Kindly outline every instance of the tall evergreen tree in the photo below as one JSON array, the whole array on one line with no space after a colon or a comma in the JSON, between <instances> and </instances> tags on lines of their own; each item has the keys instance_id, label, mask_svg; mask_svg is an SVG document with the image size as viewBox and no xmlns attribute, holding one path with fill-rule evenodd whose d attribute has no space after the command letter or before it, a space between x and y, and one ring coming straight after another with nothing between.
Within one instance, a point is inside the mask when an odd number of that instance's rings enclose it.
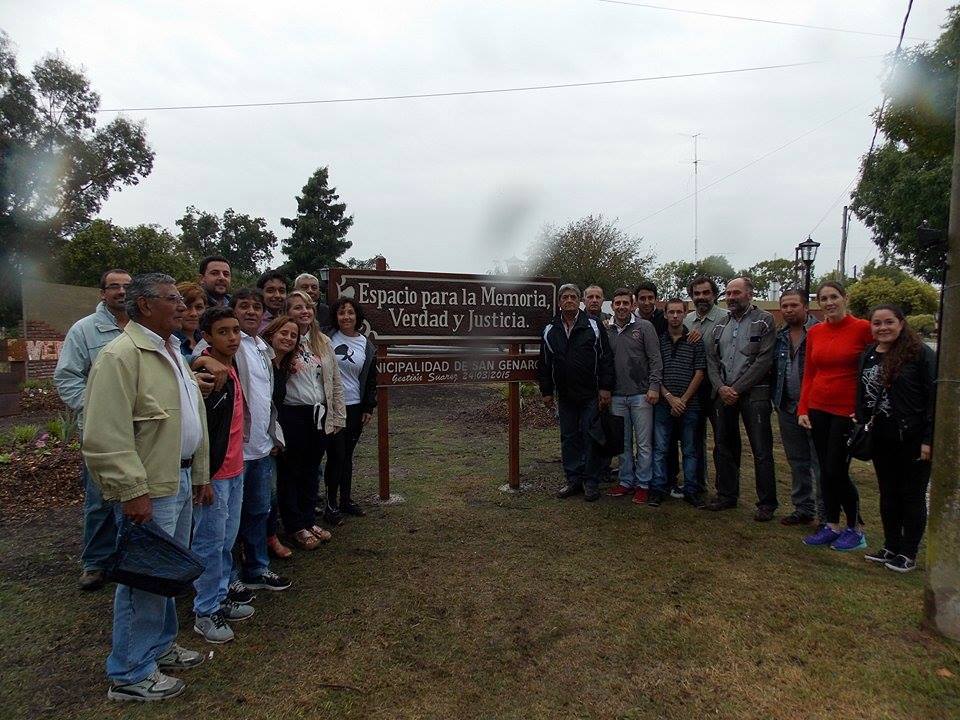
<instances>
[{"instance_id":1,"label":"tall evergreen tree","mask_svg":"<svg viewBox=\"0 0 960 720\"><path fill-rule=\"evenodd\" d=\"M316 273L319 269L337 264L338 259L352 246L352 242L344 239L353 223L353 216L345 215L347 204L340 202L335 188L328 187L328 167L322 167L315 171L302 189L300 196L296 197L298 214L293 218L281 218L281 224L292 231L291 236L282 242L282 249L289 260L283 268L290 275L305 272Z\"/></svg>"}]
</instances>

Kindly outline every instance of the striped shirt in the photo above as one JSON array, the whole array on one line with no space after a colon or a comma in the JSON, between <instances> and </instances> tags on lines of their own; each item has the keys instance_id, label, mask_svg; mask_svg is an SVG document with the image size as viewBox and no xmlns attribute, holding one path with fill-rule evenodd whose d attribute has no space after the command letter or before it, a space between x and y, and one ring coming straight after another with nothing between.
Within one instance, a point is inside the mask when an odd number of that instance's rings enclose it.
<instances>
[{"instance_id":1,"label":"striped shirt","mask_svg":"<svg viewBox=\"0 0 960 720\"><path fill-rule=\"evenodd\" d=\"M703 342L691 343L686 341L688 331L684 327L682 336L675 342L667 331L660 336L660 347L663 364L662 386L673 395L680 397L684 394L692 381L696 370L706 371L706 359ZM687 403L687 407L698 407L698 399L695 392ZM662 397L660 402L667 402Z\"/></svg>"}]
</instances>

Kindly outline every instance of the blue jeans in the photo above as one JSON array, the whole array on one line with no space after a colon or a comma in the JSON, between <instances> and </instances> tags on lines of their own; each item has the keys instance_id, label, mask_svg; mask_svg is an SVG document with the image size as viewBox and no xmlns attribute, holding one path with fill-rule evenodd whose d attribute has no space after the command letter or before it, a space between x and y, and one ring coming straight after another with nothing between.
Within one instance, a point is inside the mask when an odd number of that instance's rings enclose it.
<instances>
[{"instance_id":1,"label":"blue jeans","mask_svg":"<svg viewBox=\"0 0 960 720\"><path fill-rule=\"evenodd\" d=\"M669 490L667 474L667 459L672 437L679 437L681 443L683 478L684 476L683 491L686 497L698 497L701 493L699 478L699 469L702 462L700 441L698 430L700 423L700 407L688 407L682 416L674 417L671 413L669 404L662 401L654 407L654 442L652 486L656 492L665 493Z\"/></svg>"},{"instance_id":2,"label":"blue jeans","mask_svg":"<svg viewBox=\"0 0 960 720\"><path fill-rule=\"evenodd\" d=\"M174 599L135 589L122 585L117 585L114 602L112 648L106 662L107 677L115 684L126 684L139 682L157 670L156 659L168 651L177 636L178 624ZM181 469L179 491L174 495L152 499L153 521L180 543L188 545L190 541L192 494L190 469ZM122 503L115 503L117 525L122 520Z\"/></svg>"},{"instance_id":3,"label":"blue jeans","mask_svg":"<svg viewBox=\"0 0 960 720\"><path fill-rule=\"evenodd\" d=\"M584 488L588 491L596 491L599 483L599 473L603 463L594 450L592 438L589 433L590 426L596 421L599 412L597 399L593 398L587 401L577 402L558 399L557 406L561 437L561 452L562 464L567 484L574 488Z\"/></svg>"},{"instance_id":4,"label":"blue jeans","mask_svg":"<svg viewBox=\"0 0 960 720\"><path fill-rule=\"evenodd\" d=\"M232 571L232 550L239 530L244 487L242 475L212 481L214 499L210 505L197 505L194 511L194 529L191 549L203 560L204 570L194 583L195 592L194 611L197 615L206 616L217 612L226 599Z\"/></svg>"},{"instance_id":5,"label":"blue jeans","mask_svg":"<svg viewBox=\"0 0 960 720\"><path fill-rule=\"evenodd\" d=\"M269 569L269 560L267 552L268 520L271 510L271 500L274 470L274 462L271 455L262 458L244 461L243 488L243 500L240 521L238 540L242 548L243 560L242 568L239 574L241 578L252 579L260 576Z\"/></svg>"},{"instance_id":6,"label":"blue jeans","mask_svg":"<svg viewBox=\"0 0 960 720\"><path fill-rule=\"evenodd\" d=\"M626 396L613 396L611 412L624 418L624 453L620 456L619 477L619 484L629 489L648 488L650 484L652 471L652 452L653 406L648 403L644 393Z\"/></svg>"},{"instance_id":7,"label":"blue jeans","mask_svg":"<svg viewBox=\"0 0 960 720\"><path fill-rule=\"evenodd\" d=\"M118 530L115 514L114 503L105 501L98 486L83 462L81 476L85 494L83 510L83 547L81 558L83 570L105 570L106 559L115 549Z\"/></svg>"}]
</instances>

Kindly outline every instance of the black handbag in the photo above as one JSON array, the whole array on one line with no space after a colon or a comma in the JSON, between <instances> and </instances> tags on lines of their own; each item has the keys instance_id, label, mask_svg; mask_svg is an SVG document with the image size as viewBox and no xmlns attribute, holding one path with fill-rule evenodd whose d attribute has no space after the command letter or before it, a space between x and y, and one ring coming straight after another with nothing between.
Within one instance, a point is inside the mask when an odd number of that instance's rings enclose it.
<instances>
[{"instance_id":1,"label":"black handbag","mask_svg":"<svg viewBox=\"0 0 960 720\"><path fill-rule=\"evenodd\" d=\"M124 517L114 553L108 558L105 574L109 580L141 590L168 597L176 597L192 589L193 582L202 574L204 567L200 557L169 535L153 521L137 524Z\"/></svg>"},{"instance_id":2,"label":"black handbag","mask_svg":"<svg viewBox=\"0 0 960 720\"><path fill-rule=\"evenodd\" d=\"M625 445L624 438L624 418L606 410L599 413L598 417L599 431L592 433L595 449L599 457L610 458L623 454Z\"/></svg>"},{"instance_id":3,"label":"black handbag","mask_svg":"<svg viewBox=\"0 0 960 720\"><path fill-rule=\"evenodd\" d=\"M847 442L848 457L864 461L868 461L872 459L872 444L871 431L874 417L873 416L865 423L853 422Z\"/></svg>"}]
</instances>

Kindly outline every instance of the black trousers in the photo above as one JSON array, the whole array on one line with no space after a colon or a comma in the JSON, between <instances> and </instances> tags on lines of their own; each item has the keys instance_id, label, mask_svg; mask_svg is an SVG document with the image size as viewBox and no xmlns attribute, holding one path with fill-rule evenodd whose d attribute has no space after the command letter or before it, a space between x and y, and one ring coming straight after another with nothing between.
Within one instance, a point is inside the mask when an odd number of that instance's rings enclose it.
<instances>
[{"instance_id":1,"label":"black trousers","mask_svg":"<svg viewBox=\"0 0 960 720\"><path fill-rule=\"evenodd\" d=\"M777 508L777 502L771 419L772 408L770 400L769 386L759 386L741 394L736 404L728 406L717 398L715 402L716 432L715 444L718 497L723 502L736 503L739 497L742 448L740 430L741 419L745 428L753 456L758 508Z\"/></svg>"},{"instance_id":2,"label":"black trousers","mask_svg":"<svg viewBox=\"0 0 960 720\"><path fill-rule=\"evenodd\" d=\"M715 469L718 465L718 456L716 444L716 416L714 410L714 400L712 396L712 388L705 377L698 390L698 399L701 411L699 416L696 430L697 434L698 460L697 478L698 494L702 495L706 492L707 482L707 424L710 424L714 439L714 447L712 455ZM719 485L715 483L716 495L720 495Z\"/></svg>"},{"instance_id":3,"label":"black trousers","mask_svg":"<svg viewBox=\"0 0 960 720\"><path fill-rule=\"evenodd\" d=\"M360 404L346 405L346 426L330 438L327 463L324 475L327 493L327 505L332 509L338 508L339 504L346 504L352 502L353 454L363 431L362 416L363 412Z\"/></svg>"},{"instance_id":4,"label":"black trousers","mask_svg":"<svg viewBox=\"0 0 960 720\"><path fill-rule=\"evenodd\" d=\"M859 493L849 474L849 465L850 461L847 445L853 422L849 417L840 416L811 408L808 416L812 426L811 435L818 458L821 472L821 489L828 523L839 523L841 510L845 514L848 527L855 527L859 519Z\"/></svg>"},{"instance_id":5,"label":"black trousers","mask_svg":"<svg viewBox=\"0 0 960 720\"><path fill-rule=\"evenodd\" d=\"M880 496L880 511L885 540L884 545L889 551L915 559L927 520L926 494L931 472L931 462L919 460L921 437L917 434L902 435L895 423L884 418L875 420L871 435L873 463L878 480Z\"/></svg>"},{"instance_id":6,"label":"black trousers","mask_svg":"<svg viewBox=\"0 0 960 720\"><path fill-rule=\"evenodd\" d=\"M319 470L329 438L322 429L317 429L312 406L290 406L282 405L279 409L279 421L284 434L285 448L277 457L277 477L278 505L284 528L290 534L315 525L315 510L319 488Z\"/></svg>"}]
</instances>

